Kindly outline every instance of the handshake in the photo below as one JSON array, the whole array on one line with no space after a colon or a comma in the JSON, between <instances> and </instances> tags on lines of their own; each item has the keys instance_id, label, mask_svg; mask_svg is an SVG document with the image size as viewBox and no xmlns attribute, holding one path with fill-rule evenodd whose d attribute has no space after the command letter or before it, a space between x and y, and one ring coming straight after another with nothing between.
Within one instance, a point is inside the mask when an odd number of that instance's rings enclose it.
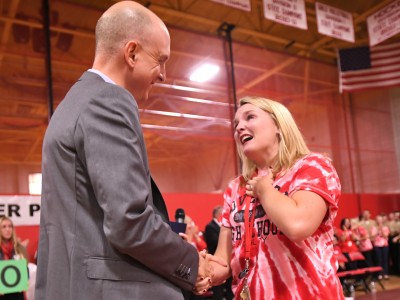
<instances>
[{"instance_id":1,"label":"handshake","mask_svg":"<svg viewBox=\"0 0 400 300\"><path fill-rule=\"evenodd\" d=\"M209 289L213 286L222 285L230 275L230 269L228 263L221 258L208 254L204 250L199 253L199 267L197 279L194 287L193 288L193 293L200 295L204 294Z\"/></svg>"}]
</instances>

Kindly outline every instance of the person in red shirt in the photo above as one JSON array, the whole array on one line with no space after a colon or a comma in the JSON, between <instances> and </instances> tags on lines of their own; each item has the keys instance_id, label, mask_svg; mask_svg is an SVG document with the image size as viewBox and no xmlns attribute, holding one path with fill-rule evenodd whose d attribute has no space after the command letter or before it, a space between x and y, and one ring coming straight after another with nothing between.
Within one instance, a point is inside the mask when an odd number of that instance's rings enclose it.
<instances>
[{"instance_id":1,"label":"person in red shirt","mask_svg":"<svg viewBox=\"0 0 400 300\"><path fill-rule=\"evenodd\" d=\"M25 247L19 242L15 232L15 228L11 219L4 216L0 218L0 260L10 260L27 259L27 253ZM0 300L24 300L24 292L17 292L15 293L10 293L2 295L0 293Z\"/></svg>"},{"instance_id":2,"label":"person in red shirt","mask_svg":"<svg viewBox=\"0 0 400 300\"><path fill-rule=\"evenodd\" d=\"M333 224L337 211L341 187L338 176L329 158L321 154L310 152L292 116L285 106L275 101L259 97L244 97L241 101L234 120L234 136L238 151L242 161L242 175L231 181L224 195L224 205L222 222L216 256L230 263L230 268L214 265L213 285L218 285L232 274L232 288L236 299L290 300L295 299L310 299L339 300L344 298L341 284L336 274L337 263L333 247ZM207 285L208 278L196 283L196 292L201 293L203 287Z\"/></svg>"},{"instance_id":3,"label":"person in red shirt","mask_svg":"<svg viewBox=\"0 0 400 300\"><path fill-rule=\"evenodd\" d=\"M186 215L184 221L187 225L186 229L187 241L193 245L198 251L202 251L206 249L207 249L207 245L204 239L203 234L190 216Z\"/></svg>"},{"instance_id":4,"label":"person in red shirt","mask_svg":"<svg viewBox=\"0 0 400 300\"><path fill-rule=\"evenodd\" d=\"M351 226L351 222L349 218L342 218L340 225L340 229L336 230L336 233L339 239L339 245L341 252L345 255L348 260L346 264L346 269L354 270L359 267L357 261L352 261L349 256L349 253L354 252L358 252L360 251L357 245L359 242L359 236L353 230Z\"/></svg>"},{"instance_id":5,"label":"person in red shirt","mask_svg":"<svg viewBox=\"0 0 400 300\"><path fill-rule=\"evenodd\" d=\"M373 254L374 250L372 242L370 238L370 235L367 229L363 226L361 222L360 223L361 218L360 217L357 219L353 219L352 226L353 231L358 235L359 240L358 247L365 258L365 261L366 267L372 267L374 264L373 258Z\"/></svg>"}]
</instances>

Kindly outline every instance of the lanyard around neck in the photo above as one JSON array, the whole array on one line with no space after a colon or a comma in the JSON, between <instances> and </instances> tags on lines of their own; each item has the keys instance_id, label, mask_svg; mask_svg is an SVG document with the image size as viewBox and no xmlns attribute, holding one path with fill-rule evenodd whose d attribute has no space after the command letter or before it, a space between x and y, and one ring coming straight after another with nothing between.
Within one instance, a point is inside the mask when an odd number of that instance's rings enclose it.
<instances>
[{"instance_id":1,"label":"lanyard around neck","mask_svg":"<svg viewBox=\"0 0 400 300\"><path fill-rule=\"evenodd\" d=\"M245 198L245 202L246 204L244 216L245 230L245 259L249 259L250 257L251 242L253 230L255 210L253 209L250 216L250 204L252 197L246 194Z\"/></svg>"}]
</instances>

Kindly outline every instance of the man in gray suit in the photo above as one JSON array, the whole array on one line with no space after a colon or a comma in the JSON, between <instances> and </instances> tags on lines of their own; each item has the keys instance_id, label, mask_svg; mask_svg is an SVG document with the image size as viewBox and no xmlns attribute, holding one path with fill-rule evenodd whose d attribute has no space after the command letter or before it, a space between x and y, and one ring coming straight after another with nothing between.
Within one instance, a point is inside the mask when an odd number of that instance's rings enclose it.
<instances>
[{"instance_id":1,"label":"man in gray suit","mask_svg":"<svg viewBox=\"0 0 400 300\"><path fill-rule=\"evenodd\" d=\"M149 91L155 82L165 80L165 66L170 54L170 38L166 26L155 14L137 3L124 0L113 5L101 16L96 26L96 49L93 67L82 75L70 90L53 115L44 138L42 171L43 177L41 216L37 277L35 298L39 300L88 299L106 299L110 300L131 299L183 299L181 289L191 290L197 278L201 279L212 276L212 269L208 267L208 257L199 254L194 247L170 230L167 211L161 195L150 174L144 140L140 124L137 101L147 101Z\"/></svg>"}]
</instances>

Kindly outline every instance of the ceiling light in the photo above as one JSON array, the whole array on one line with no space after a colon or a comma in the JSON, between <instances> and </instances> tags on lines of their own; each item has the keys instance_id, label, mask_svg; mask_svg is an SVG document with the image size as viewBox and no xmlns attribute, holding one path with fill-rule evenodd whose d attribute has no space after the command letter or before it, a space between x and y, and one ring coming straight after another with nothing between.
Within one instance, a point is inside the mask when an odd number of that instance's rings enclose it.
<instances>
[{"instance_id":1,"label":"ceiling light","mask_svg":"<svg viewBox=\"0 0 400 300\"><path fill-rule=\"evenodd\" d=\"M220 68L216 65L210 64L207 63L202 65L198 68L190 75L190 79L191 81L200 82L204 82L209 80L217 74Z\"/></svg>"}]
</instances>

